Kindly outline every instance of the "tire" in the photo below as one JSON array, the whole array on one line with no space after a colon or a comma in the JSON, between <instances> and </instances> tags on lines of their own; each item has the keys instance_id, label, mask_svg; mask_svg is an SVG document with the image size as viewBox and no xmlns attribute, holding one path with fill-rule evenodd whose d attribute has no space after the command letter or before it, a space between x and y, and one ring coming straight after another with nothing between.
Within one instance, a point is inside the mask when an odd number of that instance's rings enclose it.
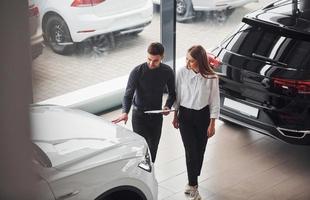
<instances>
[{"instance_id":1,"label":"tire","mask_svg":"<svg viewBox=\"0 0 310 200\"><path fill-rule=\"evenodd\" d=\"M46 39L48 44L54 52L64 55L71 54L75 49L75 45L72 40L71 37L70 32L67 25L64 20L61 17L54 15L47 19L44 32L46 37L44 38ZM70 43L68 44L63 44L65 43Z\"/></svg>"},{"instance_id":2,"label":"tire","mask_svg":"<svg viewBox=\"0 0 310 200\"><path fill-rule=\"evenodd\" d=\"M190 0L176 0L176 21L179 22L186 22L195 18L195 11L193 9L192 1Z\"/></svg>"}]
</instances>

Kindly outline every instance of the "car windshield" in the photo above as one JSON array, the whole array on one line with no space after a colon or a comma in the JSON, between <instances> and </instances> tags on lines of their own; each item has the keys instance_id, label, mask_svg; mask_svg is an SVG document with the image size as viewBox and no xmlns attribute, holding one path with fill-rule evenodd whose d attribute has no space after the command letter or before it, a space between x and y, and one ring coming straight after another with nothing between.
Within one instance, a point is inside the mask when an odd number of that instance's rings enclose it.
<instances>
[{"instance_id":1,"label":"car windshield","mask_svg":"<svg viewBox=\"0 0 310 200\"><path fill-rule=\"evenodd\" d=\"M308 56L310 53L310 42L299 39L278 34L268 30L258 27L253 27L249 25L245 24L240 31L239 31L226 41L226 44L221 45L227 45L226 49L236 54L262 60L271 62L282 65L283 67L287 67L296 69L309 70L308 67L310 64L310 57Z\"/></svg>"}]
</instances>

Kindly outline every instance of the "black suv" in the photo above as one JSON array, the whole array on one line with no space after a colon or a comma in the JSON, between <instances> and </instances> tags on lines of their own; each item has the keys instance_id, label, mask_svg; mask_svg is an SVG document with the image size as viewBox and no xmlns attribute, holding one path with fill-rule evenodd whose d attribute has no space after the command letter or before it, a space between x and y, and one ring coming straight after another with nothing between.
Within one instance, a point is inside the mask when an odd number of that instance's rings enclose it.
<instances>
[{"instance_id":1,"label":"black suv","mask_svg":"<svg viewBox=\"0 0 310 200\"><path fill-rule=\"evenodd\" d=\"M258 10L247 15L242 19L242 23L236 32L222 42L217 48L213 50L213 54L221 61L216 70L220 75L221 117L222 121L228 121L257 131L289 143L298 144L310 145L310 17L307 16L308 10L307 0L302 1L282 0L271 4L262 9Z\"/></svg>"}]
</instances>

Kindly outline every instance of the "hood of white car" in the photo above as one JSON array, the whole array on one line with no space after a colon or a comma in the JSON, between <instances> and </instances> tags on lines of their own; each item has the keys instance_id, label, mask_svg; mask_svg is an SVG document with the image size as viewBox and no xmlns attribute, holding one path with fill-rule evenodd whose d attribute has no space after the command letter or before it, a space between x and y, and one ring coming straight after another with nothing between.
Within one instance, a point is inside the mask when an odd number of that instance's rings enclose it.
<instances>
[{"instance_id":1,"label":"hood of white car","mask_svg":"<svg viewBox=\"0 0 310 200\"><path fill-rule=\"evenodd\" d=\"M53 106L40 106L31 108L31 120L32 140L48 157L52 166L59 169L63 169L73 165L78 166L86 161L88 161L95 157L100 158L100 160L93 160L93 162L105 162L112 161L115 159L121 159L126 156L142 156L145 149L145 142L143 138L133 132L118 125L113 124L99 117L82 111ZM107 154L104 156L98 156L98 155Z\"/></svg>"}]
</instances>

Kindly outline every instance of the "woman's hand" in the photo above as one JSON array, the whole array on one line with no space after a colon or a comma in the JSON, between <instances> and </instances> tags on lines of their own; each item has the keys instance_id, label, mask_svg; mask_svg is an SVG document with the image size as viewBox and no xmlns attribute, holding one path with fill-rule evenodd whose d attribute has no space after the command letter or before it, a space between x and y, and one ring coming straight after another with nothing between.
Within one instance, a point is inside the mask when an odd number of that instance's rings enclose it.
<instances>
[{"instance_id":1,"label":"woman's hand","mask_svg":"<svg viewBox=\"0 0 310 200\"><path fill-rule=\"evenodd\" d=\"M207 131L208 138L211 138L215 133L215 119L213 118L211 118L210 121L208 128L208 133Z\"/></svg>"},{"instance_id":2,"label":"woman's hand","mask_svg":"<svg viewBox=\"0 0 310 200\"><path fill-rule=\"evenodd\" d=\"M174 117L172 123L174 127L174 128L178 129L179 127L179 120L177 115L177 111L175 111Z\"/></svg>"}]
</instances>

